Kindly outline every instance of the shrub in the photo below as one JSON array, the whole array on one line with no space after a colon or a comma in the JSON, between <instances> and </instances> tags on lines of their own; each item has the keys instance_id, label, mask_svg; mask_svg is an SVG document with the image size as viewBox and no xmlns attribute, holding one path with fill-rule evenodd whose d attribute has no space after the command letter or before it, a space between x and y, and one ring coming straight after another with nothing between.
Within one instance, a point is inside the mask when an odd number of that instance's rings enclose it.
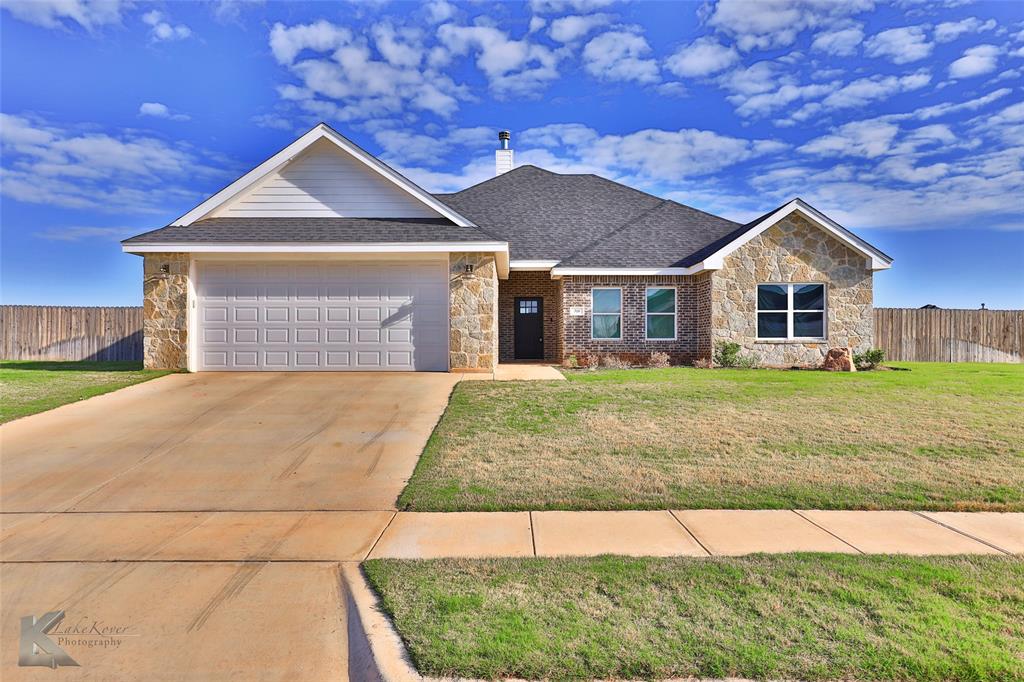
<instances>
[{"instance_id":1,"label":"shrub","mask_svg":"<svg viewBox=\"0 0 1024 682\"><path fill-rule=\"evenodd\" d=\"M564 364L567 368L579 368L580 366L579 360L575 354L571 354L565 359Z\"/></svg>"},{"instance_id":2,"label":"shrub","mask_svg":"<svg viewBox=\"0 0 1024 682\"><path fill-rule=\"evenodd\" d=\"M664 352L655 352L650 355L647 366L651 368L667 368L671 366L670 356Z\"/></svg>"},{"instance_id":3,"label":"shrub","mask_svg":"<svg viewBox=\"0 0 1024 682\"><path fill-rule=\"evenodd\" d=\"M631 364L627 361L615 355L609 354L600 356L598 363L600 367L608 369L627 369L631 368Z\"/></svg>"},{"instance_id":4,"label":"shrub","mask_svg":"<svg viewBox=\"0 0 1024 682\"><path fill-rule=\"evenodd\" d=\"M721 367L738 368L754 368L759 366L759 359L756 354L740 355L741 346L737 343L733 342L720 341L715 344L715 349L713 358L714 364Z\"/></svg>"},{"instance_id":5,"label":"shrub","mask_svg":"<svg viewBox=\"0 0 1024 682\"><path fill-rule=\"evenodd\" d=\"M883 349L877 348L873 348L861 353L854 353L854 363L858 369L867 370L872 370L883 364L885 360L885 353Z\"/></svg>"},{"instance_id":6,"label":"shrub","mask_svg":"<svg viewBox=\"0 0 1024 682\"><path fill-rule=\"evenodd\" d=\"M709 369L713 368L713 361L709 358L699 358L694 360L692 364L694 368L703 369Z\"/></svg>"}]
</instances>

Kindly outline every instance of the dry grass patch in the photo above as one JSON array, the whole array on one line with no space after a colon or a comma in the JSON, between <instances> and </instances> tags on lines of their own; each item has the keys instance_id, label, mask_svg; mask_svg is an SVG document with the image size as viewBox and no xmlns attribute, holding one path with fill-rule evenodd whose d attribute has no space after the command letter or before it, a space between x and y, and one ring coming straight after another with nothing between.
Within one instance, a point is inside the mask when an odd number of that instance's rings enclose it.
<instances>
[{"instance_id":1,"label":"dry grass patch","mask_svg":"<svg viewBox=\"0 0 1024 682\"><path fill-rule=\"evenodd\" d=\"M404 507L420 510L687 508L805 508L1024 509L1024 385L1024 365L917 365L909 372L875 372L850 375L812 372L671 369L573 373L567 383L460 383L401 501Z\"/></svg>"}]
</instances>

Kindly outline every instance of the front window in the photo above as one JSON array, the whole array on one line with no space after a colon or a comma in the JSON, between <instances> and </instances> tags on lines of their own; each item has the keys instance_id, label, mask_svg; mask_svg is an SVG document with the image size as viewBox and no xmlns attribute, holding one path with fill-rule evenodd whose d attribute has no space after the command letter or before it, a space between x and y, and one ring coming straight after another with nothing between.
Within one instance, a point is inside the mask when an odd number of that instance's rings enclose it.
<instances>
[{"instance_id":1,"label":"front window","mask_svg":"<svg viewBox=\"0 0 1024 682\"><path fill-rule=\"evenodd\" d=\"M592 296L592 339L621 339L622 325L621 305L622 301L621 288L595 288L591 290Z\"/></svg>"},{"instance_id":2,"label":"front window","mask_svg":"<svg viewBox=\"0 0 1024 682\"><path fill-rule=\"evenodd\" d=\"M825 284L762 284L757 286L757 337L761 339L821 339L825 337Z\"/></svg>"},{"instance_id":3,"label":"front window","mask_svg":"<svg viewBox=\"0 0 1024 682\"><path fill-rule=\"evenodd\" d=\"M648 287L646 291L646 338L650 340L675 340L676 320L676 291L674 287Z\"/></svg>"}]
</instances>

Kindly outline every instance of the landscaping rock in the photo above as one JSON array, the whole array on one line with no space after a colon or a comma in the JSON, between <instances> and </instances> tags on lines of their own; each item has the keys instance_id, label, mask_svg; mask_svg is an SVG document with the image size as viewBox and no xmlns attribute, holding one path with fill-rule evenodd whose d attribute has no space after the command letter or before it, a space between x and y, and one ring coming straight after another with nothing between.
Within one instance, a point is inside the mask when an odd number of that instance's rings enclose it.
<instances>
[{"instance_id":1,"label":"landscaping rock","mask_svg":"<svg viewBox=\"0 0 1024 682\"><path fill-rule=\"evenodd\" d=\"M839 371L856 372L856 367L853 360L853 354L851 349L847 347L845 348L833 348L829 349L826 355L821 368L827 371Z\"/></svg>"}]
</instances>

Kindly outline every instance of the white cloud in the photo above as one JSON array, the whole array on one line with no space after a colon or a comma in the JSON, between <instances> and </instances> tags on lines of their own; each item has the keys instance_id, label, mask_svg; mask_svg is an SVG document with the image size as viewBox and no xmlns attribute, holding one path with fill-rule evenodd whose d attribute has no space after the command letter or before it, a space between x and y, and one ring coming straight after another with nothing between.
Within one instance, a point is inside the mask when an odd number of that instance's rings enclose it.
<instances>
[{"instance_id":1,"label":"white cloud","mask_svg":"<svg viewBox=\"0 0 1024 682\"><path fill-rule=\"evenodd\" d=\"M189 120L189 116L184 114L171 112L165 104L153 102L143 102L139 108L139 115L144 116L148 116L178 121L184 121Z\"/></svg>"},{"instance_id":2,"label":"white cloud","mask_svg":"<svg viewBox=\"0 0 1024 682\"><path fill-rule=\"evenodd\" d=\"M902 64L920 60L929 56L935 45L927 40L924 26L909 26L898 28L888 29L868 38L864 43L866 56L884 58L896 64Z\"/></svg>"},{"instance_id":3,"label":"white cloud","mask_svg":"<svg viewBox=\"0 0 1024 682\"><path fill-rule=\"evenodd\" d=\"M927 70L923 69L916 72L902 76L874 76L855 80L836 90L822 100L822 108L831 110L860 107L874 101L884 99L898 93L916 90L925 87L931 80L931 75Z\"/></svg>"},{"instance_id":4,"label":"white cloud","mask_svg":"<svg viewBox=\"0 0 1024 682\"><path fill-rule=\"evenodd\" d=\"M89 130L80 131L53 124L35 117L0 114L0 144L5 160L0 188L4 195L19 201L74 208L85 208L116 212L153 212L193 201L197 195L186 184L196 178L220 178L231 171L223 159L214 159L185 144L171 144L135 131L126 131L116 136Z\"/></svg>"},{"instance_id":5,"label":"white cloud","mask_svg":"<svg viewBox=\"0 0 1024 682\"><path fill-rule=\"evenodd\" d=\"M292 130L296 127L293 122L285 117L274 114L260 114L252 116L250 120L259 127L266 128L284 130Z\"/></svg>"},{"instance_id":6,"label":"white cloud","mask_svg":"<svg viewBox=\"0 0 1024 682\"><path fill-rule=\"evenodd\" d=\"M613 3L615 0L530 0L529 6L533 12L544 14L573 12L578 14L590 12L607 6Z\"/></svg>"},{"instance_id":7,"label":"white cloud","mask_svg":"<svg viewBox=\"0 0 1024 682\"><path fill-rule=\"evenodd\" d=\"M718 42L715 38L707 36L698 39L681 48L668 58L666 65L669 71L680 77L699 77L711 75L722 71L736 64L740 59L738 52L731 46L727 47Z\"/></svg>"},{"instance_id":8,"label":"white cloud","mask_svg":"<svg viewBox=\"0 0 1024 682\"><path fill-rule=\"evenodd\" d=\"M958 79L972 77L992 72L997 68L999 49L995 45L983 44L965 50L963 56L951 63L949 67L949 74L951 78Z\"/></svg>"},{"instance_id":9,"label":"white cloud","mask_svg":"<svg viewBox=\"0 0 1024 682\"><path fill-rule=\"evenodd\" d=\"M519 158L525 162L529 159L557 172L594 172L623 181L647 185L654 183L675 183L682 178L706 175L747 160L776 153L785 149L786 145L777 141L761 139L752 140L727 136L711 131L695 129L668 130L644 129L625 135L601 135L583 124L555 124L523 131L519 136Z\"/></svg>"},{"instance_id":10,"label":"white cloud","mask_svg":"<svg viewBox=\"0 0 1024 682\"><path fill-rule=\"evenodd\" d=\"M322 20L314 23L289 26L278 23L271 28L269 43L276 60L300 81L302 85L286 84L278 88L281 97L315 116L345 121L367 119L411 110L428 111L441 116L450 116L459 107L459 100L470 96L468 88L458 84L432 66L423 64L426 53L419 32L413 29L397 29L387 22L378 23L369 30L373 43L364 35L355 35L347 29Z\"/></svg>"},{"instance_id":11,"label":"white cloud","mask_svg":"<svg viewBox=\"0 0 1024 682\"><path fill-rule=\"evenodd\" d=\"M57 241L76 242L91 239L118 241L133 235L139 231L138 227L103 227L81 226L72 226L68 227L55 227L35 232L34 236L50 241Z\"/></svg>"},{"instance_id":12,"label":"white cloud","mask_svg":"<svg viewBox=\"0 0 1024 682\"><path fill-rule=\"evenodd\" d=\"M913 112L913 116L922 120L926 120L965 110L976 110L1011 93L1012 89L1002 88L977 98L961 102L946 102L921 108Z\"/></svg>"},{"instance_id":13,"label":"white cloud","mask_svg":"<svg viewBox=\"0 0 1024 682\"><path fill-rule=\"evenodd\" d=\"M476 54L476 66L487 76L494 93L502 96L525 95L533 94L559 76L558 69L559 55L547 47L527 39L517 40L511 38L507 32L490 26L459 26L452 24L444 24L438 30L438 37L452 55Z\"/></svg>"},{"instance_id":14,"label":"white cloud","mask_svg":"<svg viewBox=\"0 0 1024 682\"><path fill-rule=\"evenodd\" d=\"M803 30L832 26L841 19L872 9L874 5L873 0L845 0L839 3L832 0L760 0L754 3L747 0L720 0L708 13L707 24L734 37L740 50L766 49L791 45Z\"/></svg>"},{"instance_id":15,"label":"white cloud","mask_svg":"<svg viewBox=\"0 0 1024 682\"><path fill-rule=\"evenodd\" d=\"M905 157L891 157L883 160L876 168L877 172L899 181L914 184L931 183L948 174L950 167L948 163L935 163L927 165L915 165L913 158Z\"/></svg>"},{"instance_id":16,"label":"white cloud","mask_svg":"<svg viewBox=\"0 0 1024 682\"><path fill-rule=\"evenodd\" d=\"M484 126L476 127L452 128L443 135L433 136L411 130L405 127L392 127L379 129L373 132L373 137L383 150L382 157L389 162L397 165L420 164L430 166L444 165L449 158L456 154L464 156L472 152L495 149L496 141L496 129Z\"/></svg>"},{"instance_id":17,"label":"white cloud","mask_svg":"<svg viewBox=\"0 0 1024 682\"><path fill-rule=\"evenodd\" d=\"M324 19L311 24L304 24L287 27L280 23L275 24L271 31L269 43L272 52L279 64L291 65L301 51L307 49L318 52L328 52L350 42L353 36L348 29L334 25Z\"/></svg>"},{"instance_id":18,"label":"white cloud","mask_svg":"<svg viewBox=\"0 0 1024 682\"><path fill-rule=\"evenodd\" d=\"M121 12L128 3L121 0L5 0L0 6L20 20L47 28L66 28L69 22L75 23L90 32L107 24L121 24Z\"/></svg>"},{"instance_id":19,"label":"white cloud","mask_svg":"<svg viewBox=\"0 0 1024 682\"><path fill-rule=\"evenodd\" d=\"M784 84L769 92L761 93L745 98L741 96L731 96L727 99L737 104L736 113L741 116L746 117L766 115L795 101L818 98L836 89L838 82L828 84L818 84L802 85Z\"/></svg>"},{"instance_id":20,"label":"white cloud","mask_svg":"<svg viewBox=\"0 0 1024 682\"><path fill-rule=\"evenodd\" d=\"M944 22L940 23L935 27L934 36L936 42L943 43L952 41L956 39L961 35L967 33L976 33L996 29L997 23L993 18L983 22L979 19L975 17L969 17L957 22Z\"/></svg>"},{"instance_id":21,"label":"white cloud","mask_svg":"<svg viewBox=\"0 0 1024 682\"><path fill-rule=\"evenodd\" d=\"M150 34L153 41L170 41L186 39L192 35L191 29L187 26L183 24L172 25L164 14L158 10L152 10L144 14L141 18L143 22L151 27Z\"/></svg>"},{"instance_id":22,"label":"white cloud","mask_svg":"<svg viewBox=\"0 0 1024 682\"><path fill-rule=\"evenodd\" d=\"M215 0L213 4L213 14L216 21L223 23L239 22L244 8L245 9L259 6L264 4L264 0Z\"/></svg>"},{"instance_id":23,"label":"white cloud","mask_svg":"<svg viewBox=\"0 0 1024 682\"><path fill-rule=\"evenodd\" d=\"M855 54L858 47L864 39L864 33L860 25L848 27L820 33L816 36L811 45L811 49L837 56L851 56Z\"/></svg>"},{"instance_id":24,"label":"white cloud","mask_svg":"<svg viewBox=\"0 0 1024 682\"><path fill-rule=\"evenodd\" d=\"M442 23L450 19L454 16L456 10L454 6L445 0L431 0L426 6L428 21L433 24L437 24Z\"/></svg>"},{"instance_id":25,"label":"white cloud","mask_svg":"<svg viewBox=\"0 0 1024 682\"><path fill-rule=\"evenodd\" d=\"M778 86L782 72L779 65L771 61L760 61L745 67L735 69L720 76L717 81L723 88L735 94L748 96L769 91Z\"/></svg>"},{"instance_id":26,"label":"white cloud","mask_svg":"<svg viewBox=\"0 0 1024 682\"><path fill-rule=\"evenodd\" d=\"M592 14L590 15L571 15L552 20L550 24L549 33L552 39L562 43L571 43L583 38L595 29L610 23L611 17L605 14Z\"/></svg>"},{"instance_id":27,"label":"white cloud","mask_svg":"<svg viewBox=\"0 0 1024 682\"><path fill-rule=\"evenodd\" d=\"M582 54L583 63L587 72L603 80L616 81L635 81L641 83L652 83L660 80L659 69L656 61L646 57L652 50L644 37L635 33L626 31L610 31L597 36L587 43Z\"/></svg>"},{"instance_id":28,"label":"white cloud","mask_svg":"<svg viewBox=\"0 0 1024 682\"><path fill-rule=\"evenodd\" d=\"M874 158L888 153L899 131L899 126L890 122L875 119L847 123L828 134L811 140L798 148L797 151L802 153L828 157L843 156L856 156L868 158Z\"/></svg>"}]
</instances>

